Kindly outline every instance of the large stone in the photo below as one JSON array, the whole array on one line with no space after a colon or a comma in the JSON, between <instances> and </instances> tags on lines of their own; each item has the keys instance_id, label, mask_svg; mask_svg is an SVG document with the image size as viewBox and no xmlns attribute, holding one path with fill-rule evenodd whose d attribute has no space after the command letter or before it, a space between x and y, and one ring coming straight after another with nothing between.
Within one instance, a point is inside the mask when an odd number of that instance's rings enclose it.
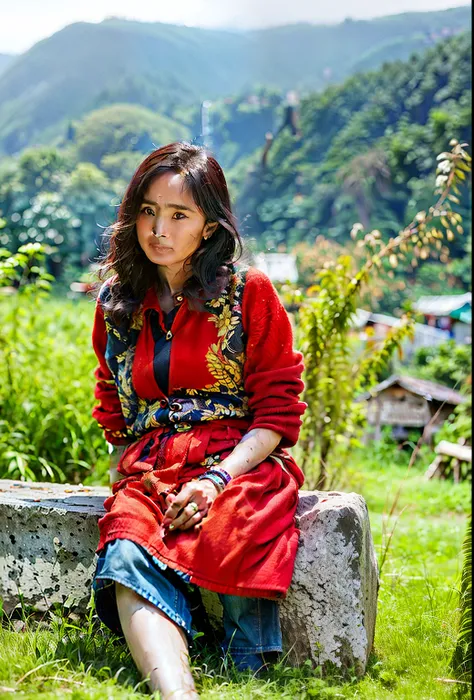
<instances>
[{"instance_id":1,"label":"large stone","mask_svg":"<svg viewBox=\"0 0 474 700\"><path fill-rule=\"evenodd\" d=\"M352 493L301 491L297 515L301 536L292 584L288 596L279 606L285 650L291 663L299 664L310 658L317 665L333 664L340 668L352 667L359 674L364 672L374 637L378 580L377 567L366 506L362 496ZM110 492L107 487L88 487L0 480L0 593L5 611L9 614L21 599L38 611L45 611L53 604L75 599L75 612L83 613L90 599L90 586L95 568L98 535L97 520L103 512L103 501ZM218 625L221 608L217 596L205 590L203 599L211 619Z\"/></svg>"},{"instance_id":2,"label":"large stone","mask_svg":"<svg viewBox=\"0 0 474 700\"><path fill-rule=\"evenodd\" d=\"M95 568L98 533L97 519L104 513L103 501L111 493L107 487L92 487L0 480L0 593L5 611L9 614L20 601L20 591L24 602L39 611L46 611L53 603L62 603L70 596L74 596L78 612L84 612L90 597L90 586Z\"/></svg>"},{"instance_id":3,"label":"large stone","mask_svg":"<svg viewBox=\"0 0 474 700\"><path fill-rule=\"evenodd\" d=\"M287 598L281 603L280 614L284 640L291 662L298 664L310 656L316 664L332 663L338 667L353 667L358 675L364 673L374 638L378 587L378 568L371 533L367 507L363 498L355 493L301 491L296 517L301 535L292 583Z\"/></svg>"}]
</instances>

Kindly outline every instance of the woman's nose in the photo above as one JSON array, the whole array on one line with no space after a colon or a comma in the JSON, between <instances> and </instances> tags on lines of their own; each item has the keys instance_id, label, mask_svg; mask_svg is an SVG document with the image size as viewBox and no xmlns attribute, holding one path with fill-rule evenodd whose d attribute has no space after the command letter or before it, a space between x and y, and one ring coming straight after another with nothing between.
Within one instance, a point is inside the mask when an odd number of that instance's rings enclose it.
<instances>
[{"instance_id":1,"label":"woman's nose","mask_svg":"<svg viewBox=\"0 0 474 700\"><path fill-rule=\"evenodd\" d=\"M166 223L162 220L164 219L157 219L154 224L153 227L153 231L154 235L158 237L161 236L166 237L168 236L166 228Z\"/></svg>"}]
</instances>

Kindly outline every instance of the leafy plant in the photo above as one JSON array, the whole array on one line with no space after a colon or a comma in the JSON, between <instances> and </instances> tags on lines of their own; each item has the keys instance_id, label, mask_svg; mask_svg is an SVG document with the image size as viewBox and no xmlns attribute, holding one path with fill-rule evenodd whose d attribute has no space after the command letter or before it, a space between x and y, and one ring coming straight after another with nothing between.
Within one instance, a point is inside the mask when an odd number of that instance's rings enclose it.
<instances>
[{"instance_id":1,"label":"leafy plant","mask_svg":"<svg viewBox=\"0 0 474 700\"><path fill-rule=\"evenodd\" d=\"M471 374L471 346L458 344L453 340L449 340L437 346L423 347L416 350L413 358L414 370L417 376L421 378L434 381L452 387L459 387L463 385Z\"/></svg>"},{"instance_id":2,"label":"leafy plant","mask_svg":"<svg viewBox=\"0 0 474 700\"><path fill-rule=\"evenodd\" d=\"M396 236L385 243L377 230L368 233L357 244L367 252L366 262L359 271L354 271L352 257L341 255L335 264L328 262L319 275L318 297L303 304L299 314L300 343L305 356L305 387L304 400L309 404L304 419L300 444L303 467L308 474L315 460L317 464L316 488L322 489L326 487L330 459L338 444L349 446L354 444L364 420L361 406L353 403L356 396L377 382L379 374L387 365L394 352L401 349L402 342L413 333L413 315L408 308L398 325L391 328L379 346L372 346L355 361L353 343L350 338L351 324L363 286L377 270L382 269L386 261L393 269L410 254L413 260L431 245L443 239L443 228L447 236L453 236L452 229L463 232L460 215L452 210L451 202L458 203L458 184L470 170L471 158L464 149L466 145L451 140L452 151L439 154L435 194L439 194L438 201L427 211L418 212L411 223ZM351 235L355 240L363 229L361 224L355 224Z\"/></svg>"},{"instance_id":3,"label":"leafy plant","mask_svg":"<svg viewBox=\"0 0 474 700\"><path fill-rule=\"evenodd\" d=\"M449 420L447 420L436 434L436 444L442 440L446 440L454 443L471 444L472 440L472 393L469 386L465 385L463 393L467 396L465 403L460 404L454 408L453 413L449 416Z\"/></svg>"},{"instance_id":4,"label":"leafy plant","mask_svg":"<svg viewBox=\"0 0 474 700\"><path fill-rule=\"evenodd\" d=\"M461 577L460 600L460 619L457 639L455 648L451 662L451 666L456 677L461 683L458 689L460 695L470 695L472 667L472 517L470 517L467 524L466 533L462 548L463 554L463 565Z\"/></svg>"},{"instance_id":5,"label":"leafy plant","mask_svg":"<svg viewBox=\"0 0 474 700\"><path fill-rule=\"evenodd\" d=\"M98 464L106 462L106 451L102 435L91 415L91 387L95 360L89 339L92 311L83 313L73 301L56 303L49 296L52 278L43 268L45 254L41 244L23 245L15 256L0 251L0 288L11 293L0 295L0 320L2 331L0 338L0 427L0 478L13 478L25 480L83 481Z\"/></svg>"}]
</instances>

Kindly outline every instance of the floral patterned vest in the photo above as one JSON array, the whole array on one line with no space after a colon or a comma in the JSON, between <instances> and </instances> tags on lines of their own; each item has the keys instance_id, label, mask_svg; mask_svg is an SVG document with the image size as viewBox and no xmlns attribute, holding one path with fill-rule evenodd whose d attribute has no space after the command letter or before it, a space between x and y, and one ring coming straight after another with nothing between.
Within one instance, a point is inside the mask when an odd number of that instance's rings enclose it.
<instances>
[{"instance_id":1,"label":"floral patterned vest","mask_svg":"<svg viewBox=\"0 0 474 700\"><path fill-rule=\"evenodd\" d=\"M168 426L179 432L190 430L194 424L221 418L245 418L249 416L248 399L243 387L243 373L245 358L245 336L242 320L242 297L248 267L237 268L233 266L228 284L220 297L203 303L205 310L213 316L209 318L205 312L198 312L217 326L216 341L204 350L207 369L214 378L214 382L199 389L183 388L173 391L166 401L145 399L137 396L132 381L132 370L138 337L144 321L143 302L134 312L129 320L119 325L113 321L104 308L104 317L107 335L105 358L115 382L123 413L130 437L136 439L155 427ZM99 302L105 302L110 294L109 285L104 285L99 295Z\"/></svg>"}]
</instances>

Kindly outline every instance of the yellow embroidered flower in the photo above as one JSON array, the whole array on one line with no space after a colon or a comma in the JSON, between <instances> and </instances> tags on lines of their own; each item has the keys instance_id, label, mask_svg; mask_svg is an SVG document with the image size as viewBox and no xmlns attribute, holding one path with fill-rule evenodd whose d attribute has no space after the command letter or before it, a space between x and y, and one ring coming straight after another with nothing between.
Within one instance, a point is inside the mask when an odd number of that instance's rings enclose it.
<instances>
[{"instance_id":1,"label":"yellow embroidered flower","mask_svg":"<svg viewBox=\"0 0 474 700\"><path fill-rule=\"evenodd\" d=\"M233 317L231 311L229 307L225 307L222 312L219 316L213 316L208 320L215 324L218 330L218 337L223 337L227 334L231 332L235 329L239 323L239 318L236 316Z\"/></svg>"},{"instance_id":2,"label":"yellow embroidered flower","mask_svg":"<svg viewBox=\"0 0 474 700\"><path fill-rule=\"evenodd\" d=\"M210 300L207 304L213 308L217 308L222 305L224 305L225 301L223 296L222 296L217 299Z\"/></svg>"}]
</instances>

